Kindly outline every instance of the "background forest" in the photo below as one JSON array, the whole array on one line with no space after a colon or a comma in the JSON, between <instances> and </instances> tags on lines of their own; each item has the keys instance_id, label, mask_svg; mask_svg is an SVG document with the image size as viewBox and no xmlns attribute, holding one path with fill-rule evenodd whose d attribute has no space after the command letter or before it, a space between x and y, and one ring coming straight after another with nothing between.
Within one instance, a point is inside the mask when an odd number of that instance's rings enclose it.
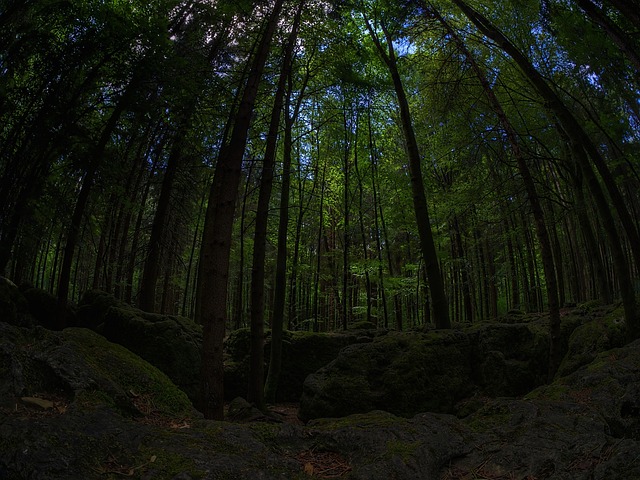
<instances>
[{"instance_id":1,"label":"background forest","mask_svg":"<svg viewBox=\"0 0 640 480\"><path fill-rule=\"evenodd\" d=\"M226 329L252 325L258 339L263 325L319 331L342 330L359 322L401 330L432 323L439 327L497 317L511 309L551 312L552 343L563 306L591 299L622 300L631 337L640 334L636 296L640 288L640 176L640 13L637 0L375 1L278 0L266 2L242 0L84 0L0 0L0 272L18 284L28 283L57 295L61 309L90 289L102 289L144 310L191 317L205 325L206 368L221 365L219 345Z\"/></svg>"}]
</instances>

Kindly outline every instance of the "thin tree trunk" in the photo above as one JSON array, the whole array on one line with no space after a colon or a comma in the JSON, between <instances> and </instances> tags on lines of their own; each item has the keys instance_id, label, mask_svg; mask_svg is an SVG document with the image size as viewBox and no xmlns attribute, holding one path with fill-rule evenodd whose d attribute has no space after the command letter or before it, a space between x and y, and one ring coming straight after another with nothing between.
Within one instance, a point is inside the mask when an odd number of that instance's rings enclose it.
<instances>
[{"instance_id":1,"label":"thin tree trunk","mask_svg":"<svg viewBox=\"0 0 640 480\"><path fill-rule=\"evenodd\" d=\"M313 315L313 332L319 332L319 306L320 284L321 262L321 255L322 241L324 225L324 205L325 181L327 162L325 161L322 171L322 175L320 179L320 183L321 187L319 205L319 221L316 245L316 259L314 284Z\"/></svg>"},{"instance_id":2,"label":"thin tree trunk","mask_svg":"<svg viewBox=\"0 0 640 480\"><path fill-rule=\"evenodd\" d=\"M381 208L377 183L377 154L375 150L374 138L372 125L371 102L368 97L367 111L368 123L368 143L370 155L371 170L374 217L374 223L376 247L378 263L378 278L380 295L382 299L383 311L383 325L385 329L389 327L389 317L384 278L383 257L380 227L381 217ZM389 258L389 274L392 275L390 256ZM380 210L380 219L378 214Z\"/></svg>"},{"instance_id":3,"label":"thin tree trunk","mask_svg":"<svg viewBox=\"0 0 640 480\"><path fill-rule=\"evenodd\" d=\"M359 167L358 161L357 134L357 129L356 134L354 154L354 168L358 185L358 213L359 223L363 253L365 279L366 299L366 321L370 323L372 322L372 285L369 272L369 267L368 263L369 258L366 232L364 218L363 206L364 190L362 176Z\"/></svg>"},{"instance_id":4,"label":"thin tree trunk","mask_svg":"<svg viewBox=\"0 0 640 480\"><path fill-rule=\"evenodd\" d=\"M243 157L247 141L248 132L261 78L271 45L271 41L279 20L283 0L276 0L260 40L250 73L242 95L242 99L234 119L231 137L221 148L215 170L205 220L198 278L198 298L197 321L203 325L203 338L200 406L205 418L222 420L224 416L223 342L226 328L229 263L233 222Z\"/></svg>"},{"instance_id":5,"label":"thin tree trunk","mask_svg":"<svg viewBox=\"0 0 640 480\"><path fill-rule=\"evenodd\" d=\"M408 101L397 66L397 60L392 40L387 31L383 28L386 39L386 51L370 23L366 20L366 26L379 53L387 65L392 79L398 102L408 156L414 207L423 258L428 278L435 323L437 328L451 328L451 323L449 318L448 305L438 261L437 253L430 225L430 221L422 176L421 160L418 146L413 127Z\"/></svg>"},{"instance_id":6,"label":"thin tree trunk","mask_svg":"<svg viewBox=\"0 0 640 480\"><path fill-rule=\"evenodd\" d=\"M288 234L290 192L293 146L292 132L294 123L298 116L308 77L304 80L303 85L293 112L291 112L291 100L293 88L293 80L291 74L292 57L303 7L305 2L301 1L297 10L284 59L282 74L288 81L288 91L286 96L282 186L278 232L278 239L274 301L271 325L272 329L269 368L267 375L265 387L265 397L268 402L275 403L277 390L282 368L282 349L286 291L287 248Z\"/></svg>"},{"instance_id":7,"label":"thin tree trunk","mask_svg":"<svg viewBox=\"0 0 640 480\"><path fill-rule=\"evenodd\" d=\"M250 360L248 394L248 401L254 403L260 410L265 410L264 361L264 311L265 267L266 244L269 210L274 174L275 161L280 121L284 100L286 81L291 59L291 37L286 47L280 74L276 89L269 128L267 135L264 159L255 221L251 286L250 331ZM273 402L274 398L267 401Z\"/></svg>"},{"instance_id":8,"label":"thin tree trunk","mask_svg":"<svg viewBox=\"0 0 640 480\"><path fill-rule=\"evenodd\" d=\"M347 330L348 325L350 318L350 301L348 293L349 284L349 272L350 222L350 162L349 164L350 148L347 114L347 102L346 95L343 99L343 104L344 148L343 152L344 192L343 198L344 210L343 250L342 279L342 296L343 300L342 307L342 329Z\"/></svg>"}]
</instances>

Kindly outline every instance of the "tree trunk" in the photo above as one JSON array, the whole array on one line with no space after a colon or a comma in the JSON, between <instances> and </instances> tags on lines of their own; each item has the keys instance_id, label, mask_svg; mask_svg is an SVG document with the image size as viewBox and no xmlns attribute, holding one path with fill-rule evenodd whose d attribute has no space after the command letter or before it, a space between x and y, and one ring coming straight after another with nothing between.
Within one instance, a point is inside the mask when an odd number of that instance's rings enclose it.
<instances>
[{"instance_id":1,"label":"tree trunk","mask_svg":"<svg viewBox=\"0 0 640 480\"><path fill-rule=\"evenodd\" d=\"M280 74L276 89L269 128L267 136L255 223L251 288L251 300L250 321L251 338L248 401L253 403L261 410L265 410L264 361L264 297L266 244L269 208L273 183L276 151L280 121L284 100L286 82L291 62L292 38L291 36L286 46ZM273 323L278 321L274 316L272 327L272 350L275 335ZM282 197L288 196L288 192L282 191ZM266 398L273 403L276 398ZM283 320L280 316L280 326Z\"/></svg>"},{"instance_id":2,"label":"tree trunk","mask_svg":"<svg viewBox=\"0 0 640 480\"><path fill-rule=\"evenodd\" d=\"M283 332L286 294L287 245L288 236L289 210L293 141L292 131L294 123L298 116L307 79L305 79L293 112L291 112L291 99L293 87L293 80L291 76L291 67L294 48L303 7L305 2L301 1L298 8L283 61L282 75L288 79L288 91L286 97L283 160L283 170L278 239L274 301L271 325L272 329L269 368L267 375L265 389L265 396L268 402L275 403L278 384L281 372ZM290 299L293 303L296 299Z\"/></svg>"},{"instance_id":3,"label":"tree trunk","mask_svg":"<svg viewBox=\"0 0 640 480\"><path fill-rule=\"evenodd\" d=\"M155 212L150 234L148 247L141 280L138 301L139 308L144 311L154 312L156 305L156 292L162 258L162 247L165 237L164 232L170 210L172 191L178 168L182 158L182 153L185 148L184 139L189 127L189 119L183 119L175 136L169 155Z\"/></svg>"},{"instance_id":4,"label":"tree trunk","mask_svg":"<svg viewBox=\"0 0 640 480\"><path fill-rule=\"evenodd\" d=\"M223 343L227 317L227 299L230 249L236 200L241 173L242 160L259 85L270 48L272 38L278 23L283 0L277 0L262 34L242 96L240 104L233 120L233 129L230 140L221 147L213 178L205 220L198 278L198 294L199 300L196 318L203 326L203 337L200 408L206 418L222 420L224 415Z\"/></svg>"},{"instance_id":5,"label":"tree trunk","mask_svg":"<svg viewBox=\"0 0 640 480\"><path fill-rule=\"evenodd\" d=\"M385 62L389 70L397 97L408 156L414 207L421 247L422 255L428 278L431 295L431 302L435 319L436 328L450 328L451 326L446 295L438 262L438 258L432 233L422 175L421 160L418 146L413 127L408 101L397 66L397 60L391 37L382 27L386 38L386 51L370 23L366 20L366 26L379 53Z\"/></svg>"}]
</instances>

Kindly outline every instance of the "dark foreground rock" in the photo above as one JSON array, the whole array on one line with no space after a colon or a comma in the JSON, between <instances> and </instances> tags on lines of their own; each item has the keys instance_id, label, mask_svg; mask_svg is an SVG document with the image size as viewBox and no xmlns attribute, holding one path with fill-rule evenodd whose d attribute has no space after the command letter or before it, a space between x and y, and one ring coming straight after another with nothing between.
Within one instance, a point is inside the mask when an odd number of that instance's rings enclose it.
<instances>
[{"instance_id":1,"label":"dark foreground rock","mask_svg":"<svg viewBox=\"0 0 640 480\"><path fill-rule=\"evenodd\" d=\"M631 479L640 477L640 341L598 355L593 362L520 399L506 398L487 400L479 410L463 419L448 414L422 413L408 419L378 410L337 419L318 419L304 426L268 421L237 423L206 421L198 417L181 391L171 385L167 377L130 352L85 329L68 329L62 332L20 328L0 323L0 383L2 403L0 410L0 479L112 479L125 477L143 479L275 479L342 478L353 480L422 479L550 479L554 480Z\"/></svg>"}]
</instances>

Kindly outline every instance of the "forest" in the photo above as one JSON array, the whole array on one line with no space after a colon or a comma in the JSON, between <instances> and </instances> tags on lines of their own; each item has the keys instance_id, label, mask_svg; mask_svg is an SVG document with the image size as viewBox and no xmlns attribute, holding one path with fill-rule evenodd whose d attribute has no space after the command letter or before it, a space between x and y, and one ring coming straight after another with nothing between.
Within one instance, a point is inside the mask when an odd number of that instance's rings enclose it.
<instances>
[{"instance_id":1,"label":"forest","mask_svg":"<svg viewBox=\"0 0 640 480\"><path fill-rule=\"evenodd\" d=\"M272 348L269 372L263 372L262 346L267 327L276 346L284 330L339 331L358 324L403 331L495 319L510 311L549 312L551 371L560 361L557 342L563 309L591 299L622 303L629 340L640 337L640 193L640 4L635 0L349 0L0 0L0 273L14 282L46 290L57 297L56 329L67 327L66 309L89 290L103 290L142 310L191 318L203 325L202 410L208 418L222 418L222 343L226 333L244 326L251 329L253 360L249 399L261 406L277 386L278 348Z\"/></svg>"}]
</instances>

